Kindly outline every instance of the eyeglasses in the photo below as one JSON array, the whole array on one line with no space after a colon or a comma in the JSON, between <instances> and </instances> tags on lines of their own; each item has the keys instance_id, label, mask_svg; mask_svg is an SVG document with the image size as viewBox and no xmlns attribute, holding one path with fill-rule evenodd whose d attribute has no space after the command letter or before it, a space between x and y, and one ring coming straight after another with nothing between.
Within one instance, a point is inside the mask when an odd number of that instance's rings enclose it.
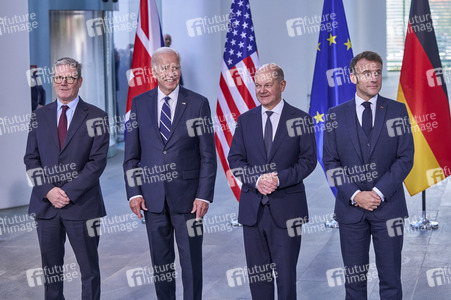
<instances>
[{"instance_id":1,"label":"eyeglasses","mask_svg":"<svg viewBox=\"0 0 451 300\"><path fill-rule=\"evenodd\" d=\"M77 78L78 80L78 77L66 76L54 76L53 79L54 82L58 84L62 83L63 79L64 80L69 84L70 84L74 83Z\"/></svg>"}]
</instances>

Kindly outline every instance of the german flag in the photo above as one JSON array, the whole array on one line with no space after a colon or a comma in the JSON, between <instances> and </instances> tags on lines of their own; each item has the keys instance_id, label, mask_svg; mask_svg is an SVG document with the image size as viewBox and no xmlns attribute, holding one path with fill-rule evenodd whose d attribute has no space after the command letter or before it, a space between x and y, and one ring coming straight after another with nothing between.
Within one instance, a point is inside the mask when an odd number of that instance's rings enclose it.
<instances>
[{"instance_id":1,"label":"german flag","mask_svg":"<svg viewBox=\"0 0 451 300\"><path fill-rule=\"evenodd\" d=\"M447 89L444 74L444 70L441 63L428 0L412 0L406 36L404 54L398 91L397 100L406 104L408 110L415 147L414 166L405 181L406 186L411 196L421 192L444 179L450 175L451 161L451 120Z\"/></svg>"}]
</instances>

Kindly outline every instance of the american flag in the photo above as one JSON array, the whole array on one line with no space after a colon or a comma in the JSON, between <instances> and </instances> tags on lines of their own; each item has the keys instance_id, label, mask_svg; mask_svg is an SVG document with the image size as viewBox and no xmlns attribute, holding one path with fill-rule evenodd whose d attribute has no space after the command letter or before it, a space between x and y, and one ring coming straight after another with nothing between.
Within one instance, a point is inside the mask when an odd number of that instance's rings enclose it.
<instances>
[{"instance_id":1,"label":"american flag","mask_svg":"<svg viewBox=\"0 0 451 300\"><path fill-rule=\"evenodd\" d=\"M138 24L135 39L134 49L132 61L132 69L127 72L127 78L129 82L129 88L127 100L126 115L126 121L129 120L132 101L134 97L156 87L158 83L151 75L151 57L154 51L164 45L157 8L154 0L141 0L138 17Z\"/></svg>"},{"instance_id":2,"label":"american flag","mask_svg":"<svg viewBox=\"0 0 451 300\"><path fill-rule=\"evenodd\" d=\"M228 164L227 159L238 116L243 113L257 106L259 103L255 95L254 76L255 72L259 65L258 55L250 7L248 0L232 0L231 10L229 15L228 30L226 37L218 94L216 112L220 128L215 130L215 141L217 150L229 184L237 200L239 200L241 183L234 178Z\"/></svg>"}]
</instances>

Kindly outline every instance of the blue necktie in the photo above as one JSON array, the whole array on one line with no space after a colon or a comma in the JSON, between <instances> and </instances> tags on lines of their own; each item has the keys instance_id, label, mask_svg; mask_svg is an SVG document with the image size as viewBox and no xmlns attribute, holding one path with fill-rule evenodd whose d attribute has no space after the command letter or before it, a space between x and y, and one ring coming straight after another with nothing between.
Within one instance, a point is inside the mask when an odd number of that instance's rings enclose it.
<instances>
[{"instance_id":1,"label":"blue necktie","mask_svg":"<svg viewBox=\"0 0 451 300\"><path fill-rule=\"evenodd\" d=\"M164 98L165 101L162 106L161 114L160 115L160 133L162 137L164 144L166 144L168 140L170 134L171 128L171 111L169 103L170 97L165 96L167 97Z\"/></svg>"},{"instance_id":2,"label":"blue necktie","mask_svg":"<svg viewBox=\"0 0 451 300\"><path fill-rule=\"evenodd\" d=\"M267 156L268 159L271 148L272 144L273 132L272 124L270 118L273 113L272 111L266 111L267 117L266 123L265 125L264 142L266 150Z\"/></svg>"},{"instance_id":3,"label":"blue necktie","mask_svg":"<svg viewBox=\"0 0 451 300\"><path fill-rule=\"evenodd\" d=\"M364 109L362 116L362 127L368 138L372 129L372 118L371 103L367 101L361 104L366 108Z\"/></svg>"}]
</instances>

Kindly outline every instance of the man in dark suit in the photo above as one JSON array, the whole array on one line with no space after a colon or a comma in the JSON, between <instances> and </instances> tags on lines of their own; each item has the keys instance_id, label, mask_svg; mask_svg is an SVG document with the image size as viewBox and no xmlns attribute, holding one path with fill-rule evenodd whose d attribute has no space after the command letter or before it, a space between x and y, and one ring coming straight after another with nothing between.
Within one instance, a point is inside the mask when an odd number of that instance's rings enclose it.
<instances>
[{"instance_id":1,"label":"man in dark suit","mask_svg":"<svg viewBox=\"0 0 451 300\"><path fill-rule=\"evenodd\" d=\"M217 164L214 140L214 132L211 127L211 116L208 99L179 85L180 73L180 56L176 50L164 46L154 52L152 58L152 72L158 81L158 87L138 96L133 99L128 129L125 142L124 167L127 194L131 210L141 219L143 209L146 224L154 275L155 286L158 299L175 299L174 242L174 232L179 252L184 292L184 299L202 299L202 226L193 222L205 215L213 198Z\"/></svg>"},{"instance_id":2,"label":"man in dark suit","mask_svg":"<svg viewBox=\"0 0 451 300\"><path fill-rule=\"evenodd\" d=\"M337 187L335 210L336 218L339 224L341 248L345 269L345 277L346 299L367 299L367 285L366 276L369 264L369 247L372 236L380 285L380 299L402 299L401 274L401 253L403 241L403 221L408 215L402 182L413 167L414 147L407 110L404 104L383 97L378 94L382 85L382 59L377 53L366 51L355 56L350 64L351 80L356 86L356 94L355 98L329 110L326 126L324 137L324 163L330 183Z\"/></svg>"},{"instance_id":3,"label":"man in dark suit","mask_svg":"<svg viewBox=\"0 0 451 300\"><path fill-rule=\"evenodd\" d=\"M255 83L256 95L261 105L241 115L238 120L228 157L230 168L237 179L242 182L239 209L239 221L243 226L244 241L250 288L253 299L274 299L273 271L276 276L279 299L296 299L296 269L301 243L301 224L308 222L308 209L303 181L316 167L316 145L312 119L308 114L290 105L281 98L286 85L282 68L274 64L268 64L259 68L255 75Z\"/></svg>"},{"instance_id":4,"label":"man in dark suit","mask_svg":"<svg viewBox=\"0 0 451 300\"><path fill-rule=\"evenodd\" d=\"M100 299L100 274L98 252L99 235L91 233L91 221L106 215L99 180L107 162L107 153L109 145L109 138L107 116L105 112L98 108L85 102L77 95L82 84L81 65L75 59L65 57L58 60L55 65L53 84L58 99L36 111L31 119L26 151L24 159L28 176L33 187L29 208L29 213L35 217L41 253L45 290L45 299L63 299L63 278L70 271L64 265L64 246L67 234L80 267L82 283L82 299Z\"/></svg>"}]
</instances>

